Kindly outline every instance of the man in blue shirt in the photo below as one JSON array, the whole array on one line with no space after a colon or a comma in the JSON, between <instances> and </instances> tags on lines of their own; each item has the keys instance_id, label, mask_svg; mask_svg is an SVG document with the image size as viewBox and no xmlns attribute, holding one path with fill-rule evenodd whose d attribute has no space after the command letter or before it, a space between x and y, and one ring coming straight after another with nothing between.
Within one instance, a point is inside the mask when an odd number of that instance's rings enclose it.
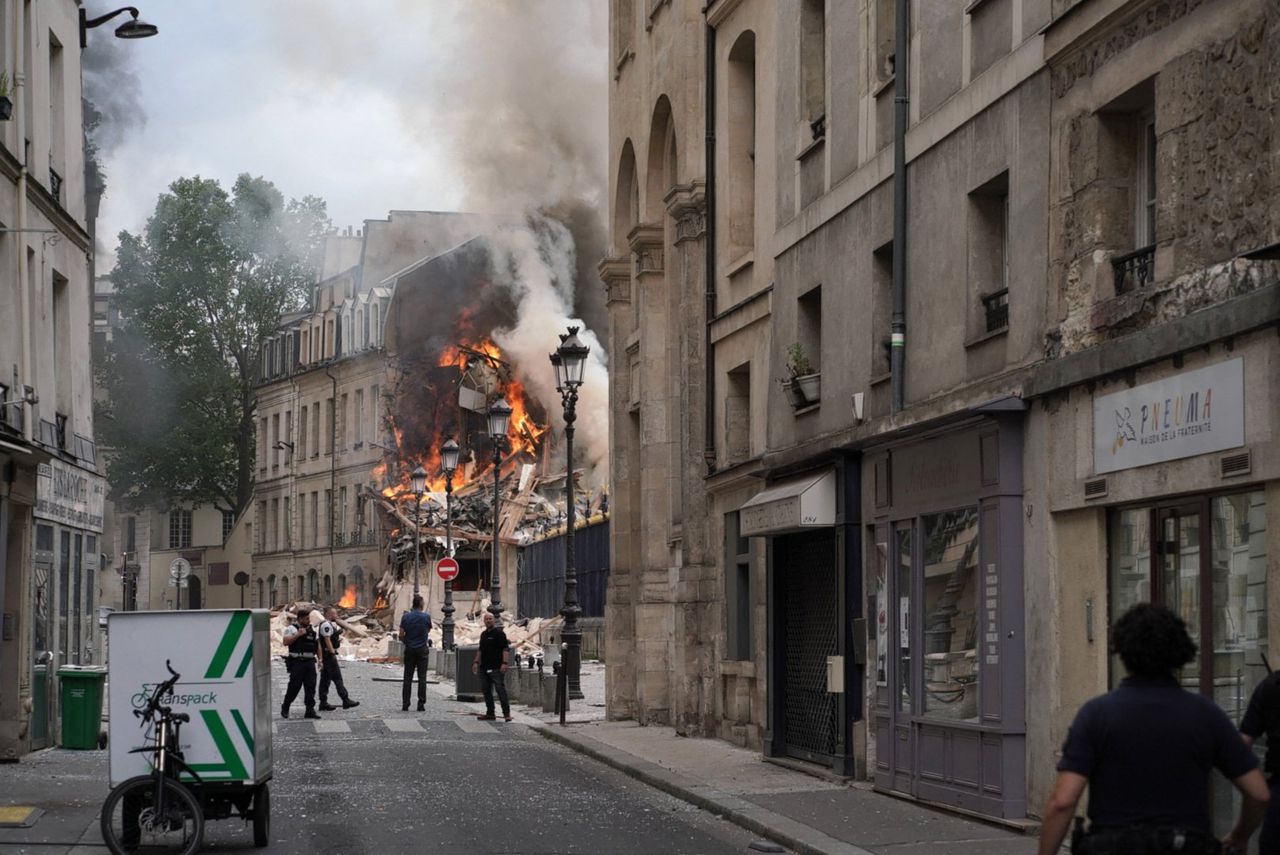
<instances>
[{"instance_id":1,"label":"man in blue shirt","mask_svg":"<svg viewBox=\"0 0 1280 855\"><path fill-rule=\"evenodd\" d=\"M415 594L412 603L412 610L402 615L399 631L399 638L404 645L404 666L402 692L402 710L408 711L414 674L418 675L417 712L425 711L426 677L429 659L428 636L432 623L430 616L423 609L423 597Z\"/></svg>"},{"instance_id":2,"label":"man in blue shirt","mask_svg":"<svg viewBox=\"0 0 1280 855\"><path fill-rule=\"evenodd\" d=\"M1176 672L1195 658L1197 650L1181 618L1163 606L1143 602L1119 617L1112 630L1112 645L1129 674L1118 688L1083 705L1070 728L1058 767L1058 778L1043 814L1039 855L1057 853L1085 788L1089 787L1089 831L1071 847L1077 855L1112 853L1136 855L1177 852L1187 855L1217 855L1224 846L1243 851L1263 816L1269 795L1256 759L1226 715L1210 698L1182 689ZM1239 817L1221 844L1213 836L1209 809L1211 773L1216 767L1244 796Z\"/></svg>"}]
</instances>

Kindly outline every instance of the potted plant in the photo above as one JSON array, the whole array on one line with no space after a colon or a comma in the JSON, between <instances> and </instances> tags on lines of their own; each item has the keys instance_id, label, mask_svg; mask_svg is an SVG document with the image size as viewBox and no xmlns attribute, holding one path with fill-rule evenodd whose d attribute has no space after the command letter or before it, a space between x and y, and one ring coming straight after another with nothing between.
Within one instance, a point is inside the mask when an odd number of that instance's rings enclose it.
<instances>
[{"instance_id":1,"label":"potted plant","mask_svg":"<svg viewBox=\"0 0 1280 855\"><path fill-rule=\"evenodd\" d=\"M790 381L790 387L798 389L805 403L818 403L820 399L820 373L814 370L805 353L802 345L798 342L794 342L788 349L788 369L791 376Z\"/></svg>"},{"instance_id":2,"label":"potted plant","mask_svg":"<svg viewBox=\"0 0 1280 855\"><path fill-rule=\"evenodd\" d=\"M9 81L9 77L6 70L0 70L0 121L8 121L11 117L13 104L10 98Z\"/></svg>"}]
</instances>

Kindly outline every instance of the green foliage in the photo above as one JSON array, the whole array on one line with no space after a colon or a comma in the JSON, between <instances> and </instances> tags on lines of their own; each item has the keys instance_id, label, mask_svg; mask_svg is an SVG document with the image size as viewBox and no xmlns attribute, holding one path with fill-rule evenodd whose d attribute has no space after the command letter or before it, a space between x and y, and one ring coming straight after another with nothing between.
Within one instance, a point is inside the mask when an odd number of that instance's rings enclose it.
<instances>
[{"instance_id":1,"label":"green foliage","mask_svg":"<svg viewBox=\"0 0 1280 855\"><path fill-rule=\"evenodd\" d=\"M275 330L281 314L302 307L322 257L324 235L330 226L323 200L312 197L287 202L271 182L243 174L228 194L214 179L178 178L160 198L141 235L121 232L116 266L111 275L123 327L97 361L98 380L108 400L97 424L109 452L108 471L114 498L128 505L166 505L180 501L209 502L239 512L251 498L255 460L253 397L263 340Z\"/></svg>"},{"instance_id":2,"label":"green foliage","mask_svg":"<svg viewBox=\"0 0 1280 855\"><path fill-rule=\"evenodd\" d=\"M788 360L786 365L792 378L810 375L815 373L808 359L800 342L794 342L788 347L787 354Z\"/></svg>"}]
</instances>

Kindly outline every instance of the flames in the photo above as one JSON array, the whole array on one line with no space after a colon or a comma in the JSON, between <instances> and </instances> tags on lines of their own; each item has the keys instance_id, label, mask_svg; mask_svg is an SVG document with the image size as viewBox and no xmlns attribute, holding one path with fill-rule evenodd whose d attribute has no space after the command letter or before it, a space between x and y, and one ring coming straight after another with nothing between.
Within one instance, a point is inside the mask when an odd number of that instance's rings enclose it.
<instances>
[{"instance_id":1,"label":"flames","mask_svg":"<svg viewBox=\"0 0 1280 855\"><path fill-rule=\"evenodd\" d=\"M347 587L345 592L338 602L339 607L349 609L357 606L357 590L356 585L352 584Z\"/></svg>"},{"instance_id":2,"label":"flames","mask_svg":"<svg viewBox=\"0 0 1280 855\"><path fill-rule=\"evenodd\" d=\"M414 468L420 464L428 474L426 493L444 492L445 486L439 451L441 444L451 436L464 446L463 460L454 476L454 485L483 476L492 470L492 460L487 449L476 449L468 463L468 441L484 431L471 430L471 437L464 437L452 422L455 414L447 411L457 401L460 383L478 400L490 402L502 395L512 410L502 468L504 476L520 464L538 456L549 427L537 418L544 408L529 395L524 384L515 377L501 349L488 335L475 335L443 347L435 363L437 369L454 369L444 373L450 380L427 392L436 409L425 407L423 412L413 411L412 416L417 422L414 433L427 439L423 448L413 450L406 441L406 430L399 425L389 425L395 444L395 452L386 454L373 473L383 496L397 502L412 498L410 479ZM466 333L471 326L469 313L463 309L456 325Z\"/></svg>"}]
</instances>

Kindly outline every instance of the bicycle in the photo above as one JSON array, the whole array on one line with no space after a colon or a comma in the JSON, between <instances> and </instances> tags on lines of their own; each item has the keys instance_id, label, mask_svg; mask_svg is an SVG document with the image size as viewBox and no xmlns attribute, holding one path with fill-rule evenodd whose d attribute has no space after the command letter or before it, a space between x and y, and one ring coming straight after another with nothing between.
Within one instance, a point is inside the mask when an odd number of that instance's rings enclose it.
<instances>
[{"instance_id":1,"label":"bicycle","mask_svg":"<svg viewBox=\"0 0 1280 855\"><path fill-rule=\"evenodd\" d=\"M180 727L191 719L187 713L175 713L160 701L172 692L180 677L165 660L171 677L156 687L143 709L134 709L134 715L143 720L141 727L151 726L151 744L133 749L129 753L151 753L152 773L129 778L111 790L102 808L100 826L104 841L113 855L144 852L177 852L189 855L198 851L203 841L205 817L200 802L179 779L180 773L190 775L198 786L201 778L183 761L180 739Z\"/></svg>"}]
</instances>

